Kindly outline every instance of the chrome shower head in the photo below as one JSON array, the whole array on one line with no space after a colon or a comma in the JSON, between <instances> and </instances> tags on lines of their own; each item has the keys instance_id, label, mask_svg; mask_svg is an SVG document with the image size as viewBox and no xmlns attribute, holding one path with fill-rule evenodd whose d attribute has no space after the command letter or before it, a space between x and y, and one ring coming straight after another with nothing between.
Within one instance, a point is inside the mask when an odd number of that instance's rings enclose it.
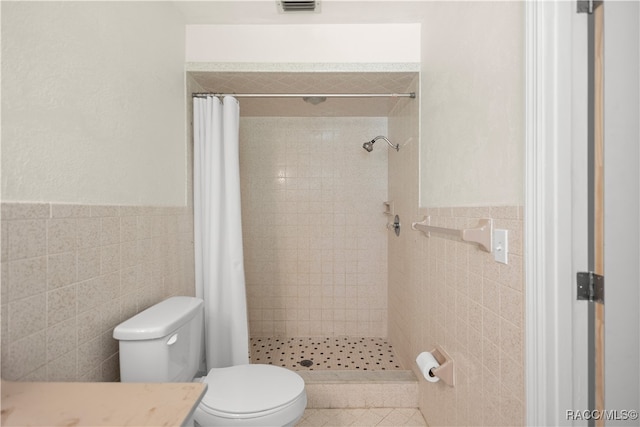
<instances>
[{"instance_id":1,"label":"chrome shower head","mask_svg":"<svg viewBox=\"0 0 640 427\"><path fill-rule=\"evenodd\" d=\"M386 141L389 146L393 148L397 151L399 151L399 144L393 145L387 138L383 136L378 136L376 137L370 141L364 142L363 147L367 152L371 152L373 149L373 145L378 139L382 139Z\"/></svg>"},{"instance_id":2,"label":"chrome shower head","mask_svg":"<svg viewBox=\"0 0 640 427\"><path fill-rule=\"evenodd\" d=\"M368 141L363 144L363 148L368 152L371 152L373 149L373 145L374 141L372 140L373 141Z\"/></svg>"}]
</instances>

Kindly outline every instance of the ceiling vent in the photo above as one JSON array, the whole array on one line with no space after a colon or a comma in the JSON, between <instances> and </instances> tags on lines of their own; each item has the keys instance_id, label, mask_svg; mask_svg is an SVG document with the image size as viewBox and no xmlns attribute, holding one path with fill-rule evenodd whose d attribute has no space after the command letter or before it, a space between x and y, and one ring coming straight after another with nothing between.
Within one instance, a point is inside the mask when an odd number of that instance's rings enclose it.
<instances>
[{"instance_id":1,"label":"ceiling vent","mask_svg":"<svg viewBox=\"0 0 640 427\"><path fill-rule=\"evenodd\" d=\"M296 12L320 12L319 0L277 0L278 6L279 11L283 13Z\"/></svg>"}]
</instances>

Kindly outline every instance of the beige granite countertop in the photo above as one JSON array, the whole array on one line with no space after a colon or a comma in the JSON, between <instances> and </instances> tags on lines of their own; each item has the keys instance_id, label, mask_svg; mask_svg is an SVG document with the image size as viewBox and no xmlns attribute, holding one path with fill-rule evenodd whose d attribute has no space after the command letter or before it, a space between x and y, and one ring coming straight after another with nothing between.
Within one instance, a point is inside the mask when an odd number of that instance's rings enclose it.
<instances>
[{"instance_id":1,"label":"beige granite countertop","mask_svg":"<svg viewBox=\"0 0 640 427\"><path fill-rule=\"evenodd\" d=\"M5 426L179 426L184 424L190 417L206 392L206 384L200 383L72 383L18 382L2 381L1 386L2 399L0 425Z\"/></svg>"}]
</instances>

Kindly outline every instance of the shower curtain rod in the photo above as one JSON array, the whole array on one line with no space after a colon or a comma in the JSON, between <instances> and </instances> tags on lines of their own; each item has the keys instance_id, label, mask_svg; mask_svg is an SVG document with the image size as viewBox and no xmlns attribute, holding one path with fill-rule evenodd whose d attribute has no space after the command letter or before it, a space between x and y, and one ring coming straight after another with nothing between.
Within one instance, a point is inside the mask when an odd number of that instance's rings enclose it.
<instances>
[{"instance_id":1,"label":"shower curtain rod","mask_svg":"<svg viewBox=\"0 0 640 427\"><path fill-rule=\"evenodd\" d=\"M303 93L239 93L235 94L213 93L193 93L192 97L197 97L218 96L216 97L232 96L238 98L242 97L249 98L290 98L301 97L338 98L361 98L384 97L401 97L416 98L415 92L411 92L409 93L327 93L315 93L311 94Z\"/></svg>"}]
</instances>

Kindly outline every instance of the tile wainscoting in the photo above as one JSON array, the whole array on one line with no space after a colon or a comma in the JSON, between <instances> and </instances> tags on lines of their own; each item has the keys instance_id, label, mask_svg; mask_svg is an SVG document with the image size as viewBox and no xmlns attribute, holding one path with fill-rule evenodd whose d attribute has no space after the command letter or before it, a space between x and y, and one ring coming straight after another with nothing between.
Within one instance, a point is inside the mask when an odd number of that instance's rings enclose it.
<instances>
[{"instance_id":1,"label":"tile wainscoting","mask_svg":"<svg viewBox=\"0 0 640 427\"><path fill-rule=\"evenodd\" d=\"M112 338L112 330L120 322L171 295L194 295L193 219L191 209L186 207L120 206L79 205L50 203L16 203L2 202L2 268L1 297L2 331L2 377L9 380L40 381L115 381L119 379L118 342Z\"/></svg>"},{"instance_id":2,"label":"tile wainscoting","mask_svg":"<svg viewBox=\"0 0 640 427\"><path fill-rule=\"evenodd\" d=\"M491 254L474 245L449 236L432 234L429 238L420 232L412 231L403 242L394 242L389 249L412 254L406 269L390 267L390 338L403 364L412 367L419 377L414 359L422 351L430 351L437 345L443 346L455 361L456 386L452 388L440 382L435 384L420 380L421 409L430 425L524 425L524 296L522 234L523 230L523 208L515 206L507 207L464 208L443 208L427 209L422 212L430 216L432 225L457 229L474 227L480 218L494 218L494 228L509 230L509 265L497 263Z\"/></svg>"}]
</instances>

